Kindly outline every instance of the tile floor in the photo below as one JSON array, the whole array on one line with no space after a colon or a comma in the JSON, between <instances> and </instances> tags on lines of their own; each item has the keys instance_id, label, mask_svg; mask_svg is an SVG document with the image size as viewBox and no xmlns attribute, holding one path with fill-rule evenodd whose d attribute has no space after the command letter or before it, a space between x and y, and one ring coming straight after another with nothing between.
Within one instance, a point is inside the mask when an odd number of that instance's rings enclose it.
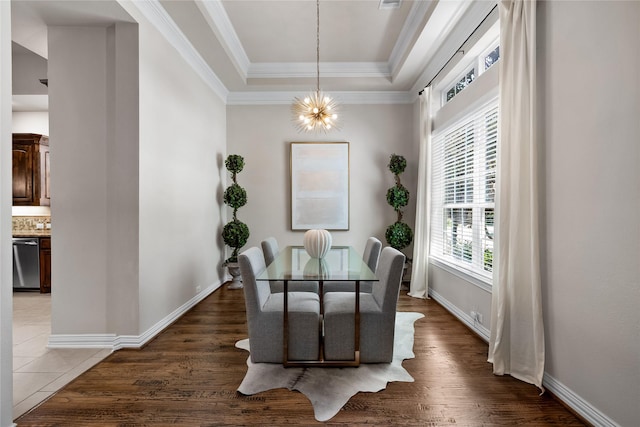
<instances>
[{"instance_id":1,"label":"tile floor","mask_svg":"<svg viewBox=\"0 0 640 427\"><path fill-rule=\"evenodd\" d=\"M100 361L111 352L106 349L50 349L46 347L51 329L51 295L31 292L14 292L13 297L13 415L14 419L36 406L79 375Z\"/></svg>"}]
</instances>

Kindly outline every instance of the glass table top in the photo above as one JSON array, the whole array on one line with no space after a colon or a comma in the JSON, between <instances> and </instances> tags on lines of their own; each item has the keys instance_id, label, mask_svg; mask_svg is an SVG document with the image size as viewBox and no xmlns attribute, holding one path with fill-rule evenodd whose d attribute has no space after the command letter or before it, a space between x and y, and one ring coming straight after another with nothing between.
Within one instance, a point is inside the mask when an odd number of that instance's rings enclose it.
<instances>
[{"instance_id":1,"label":"glass table top","mask_svg":"<svg viewBox=\"0 0 640 427\"><path fill-rule=\"evenodd\" d=\"M279 252L278 257L255 279L260 281L305 280L342 281L354 281L358 280L379 281L375 275L363 260L361 255L352 246L333 246L325 257L321 259L312 259L302 246L288 246Z\"/></svg>"}]
</instances>

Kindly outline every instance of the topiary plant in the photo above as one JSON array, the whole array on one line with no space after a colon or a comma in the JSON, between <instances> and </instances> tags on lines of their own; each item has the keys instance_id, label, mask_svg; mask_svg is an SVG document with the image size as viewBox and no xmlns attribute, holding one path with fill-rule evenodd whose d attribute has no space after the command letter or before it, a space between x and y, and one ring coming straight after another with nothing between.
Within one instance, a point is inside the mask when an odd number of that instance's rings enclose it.
<instances>
[{"instance_id":1,"label":"topiary plant","mask_svg":"<svg viewBox=\"0 0 640 427\"><path fill-rule=\"evenodd\" d=\"M413 237L413 233L411 229L407 224L403 222L398 221L388 227L385 234L385 237L390 246L400 250L410 245L412 241Z\"/></svg>"},{"instance_id":2,"label":"topiary plant","mask_svg":"<svg viewBox=\"0 0 640 427\"><path fill-rule=\"evenodd\" d=\"M231 172L233 184L226 188L223 197L224 203L233 208L233 219L223 227L222 237L226 245L230 246L233 250L231 256L223 264L236 263L239 249L247 243L250 234L248 226L237 219L237 210L247 203L247 197L246 190L237 184L236 175L243 170L244 164L244 159L241 155L228 155L225 161L225 165L228 171Z\"/></svg>"},{"instance_id":3,"label":"topiary plant","mask_svg":"<svg viewBox=\"0 0 640 427\"><path fill-rule=\"evenodd\" d=\"M236 183L234 183L225 190L223 197L224 203L234 208L234 211L246 204L247 200L246 190L240 186Z\"/></svg>"},{"instance_id":4,"label":"topiary plant","mask_svg":"<svg viewBox=\"0 0 640 427\"><path fill-rule=\"evenodd\" d=\"M248 226L244 223L236 219L234 219L225 225L223 229L222 236L225 243L234 249L232 256L226 262L237 262L237 253L238 249L245 245L250 234Z\"/></svg>"},{"instance_id":5,"label":"topiary plant","mask_svg":"<svg viewBox=\"0 0 640 427\"><path fill-rule=\"evenodd\" d=\"M391 188L387 191L387 202L397 211L402 215L401 210L403 207L407 206L409 199L409 191L405 187L400 184L395 186Z\"/></svg>"},{"instance_id":6,"label":"topiary plant","mask_svg":"<svg viewBox=\"0 0 640 427\"><path fill-rule=\"evenodd\" d=\"M395 186L389 189L386 196L388 204L392 206L397 214L397 221L386 229L385 237L388 244L397 250L401 250L410 245L413 239L413 233L411 227L402 221L403 215L402 209L408 205L410 194L408 190L402 185L399 174L403 173L406 167L406 160L403 156L392 154L388 166L389 170L395 175Z\"/></svg>"}]
</instances>

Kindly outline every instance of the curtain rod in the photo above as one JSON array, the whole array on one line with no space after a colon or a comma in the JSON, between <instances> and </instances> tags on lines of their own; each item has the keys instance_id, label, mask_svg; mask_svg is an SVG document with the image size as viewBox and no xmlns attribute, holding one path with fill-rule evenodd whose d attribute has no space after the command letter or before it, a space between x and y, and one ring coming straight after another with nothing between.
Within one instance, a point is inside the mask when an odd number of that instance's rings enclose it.
<instances>
[{"instance_id":1,"label":"curtain rod","mask_svg":"<svg viewBox=\"0 0 640 427\"><path fill-rule=\"evenodd\" d=\"M424 88L428 87L439 75L446 67L456 55L458 53L462 51L464 55L464 50L461 49L493 12L497 7L497 3L487 14L466 39L462 43L460 46L435 75L425 86L423 89L418 92L418 95L422 95Z\"/></svg>"}]
</instances>

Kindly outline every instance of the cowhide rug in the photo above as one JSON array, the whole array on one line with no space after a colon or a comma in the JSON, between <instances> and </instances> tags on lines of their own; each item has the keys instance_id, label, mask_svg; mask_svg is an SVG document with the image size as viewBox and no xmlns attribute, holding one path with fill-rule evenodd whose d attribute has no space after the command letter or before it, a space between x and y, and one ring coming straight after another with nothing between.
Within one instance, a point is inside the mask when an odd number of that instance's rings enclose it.
<instances>
[{"instance_id":1,"label":"cowhide rug","mask_svg":"<svg viewBox=\"0 0 640 427\"><path fill-rule=\"evenodd\" d=\"M402 360L416 357L413 352L414 334L414 322L425 316L421 313L409 312L398 312L396 318L393 361L388 364L362 364L356 368L326 368L321 367L285 368L280 364L262 363L252 363L249 356L247 360L248 371L237 391L245 395L250 395L277 388L285 388L303 393L313 405L315 417L318 421L326 421L336 415L352 396L359 392L375 392L385 389L388 382L394 381L413 382L413 378L402 366ZM236 342L236 347L249 351L249 339Z\"/></svg>"}]
</instances>

